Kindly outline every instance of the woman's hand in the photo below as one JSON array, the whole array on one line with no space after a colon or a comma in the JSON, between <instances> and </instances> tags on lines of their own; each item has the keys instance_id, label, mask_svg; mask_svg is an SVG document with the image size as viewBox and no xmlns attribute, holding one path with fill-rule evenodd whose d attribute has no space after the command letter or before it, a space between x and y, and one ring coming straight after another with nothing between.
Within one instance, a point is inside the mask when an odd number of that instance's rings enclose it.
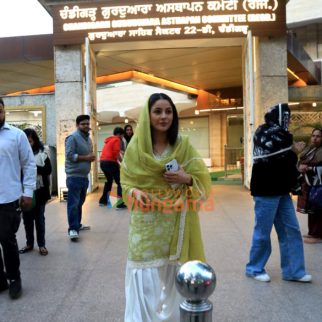
<instances>
[{"instance_id":1,"label":"woman's hand","mask_svg":"<svg viewBox=\"0 0 322 322\"><path fill-rule=\"evenodd\" d=\"M133 189L132 193L132 197L139 201L143 207L145 207L149 206L151 201L149 195L141 190L137 189Z\"/></svg>"},{"instance_id":2,"label":"woman's hand","mask_svg":"<svg viewBox=\"0 0 322 322\"><path fill-rule=\"evenodd\" d=\"M300 164L302 165L299 165L298 170L300 173L304 173L311 169L308 165L304 164Z\"/></svg>"},{"instance_id":3,"label":"woman's hand","mask_svg":"<svg viewBox=\"0 0 322 322\"><path fill-rule=\"evenodd\" d=\"M190 186L192 185L192 177L191 175L186 173L182 167L180 167L179 170L174 172L170 171L166 171L163 176L166 182L171 185L172 184L186 184Z\"/></svg>"}]
</instances>

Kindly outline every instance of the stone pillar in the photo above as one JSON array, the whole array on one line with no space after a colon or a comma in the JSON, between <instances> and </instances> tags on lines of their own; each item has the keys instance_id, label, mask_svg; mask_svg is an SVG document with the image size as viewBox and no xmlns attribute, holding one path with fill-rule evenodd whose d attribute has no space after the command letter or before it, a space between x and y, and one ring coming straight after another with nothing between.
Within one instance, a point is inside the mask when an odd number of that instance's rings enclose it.
<instances>
[{"instance_id":1,"label":"stone pillar","mask_svg":"<svg viewBox=\"0 0 322 322\"><path fill-rule=\"evenodd\" d=\"M64 142L66 137L76 129L75 121L78 114L83 114L84 109L83 78L84 73L83 52L82 46L55 46L54 49L55 73L55 94L56 124L57 160L58 192L59 193L61 187L66 187L65 164L65 149Z\"/></svg>"},{"instance_id":2,"label":"stone pillar","mask_svg":"<svg viewBox=\"0 0 322 322\"><path fill-rule=\"evenodd\" d=\"M288 102L287 60L287 44L286 37L276 38L263 38L253 37L249 34L243 50L243 74L244 118L244 134L245 178L244 184L249 188L251 174L252 160L252 152L253 146L252 142L254 132L258 126L264 122L264 115L268 108L280 102Z\"/></svg>"}]
</instances>

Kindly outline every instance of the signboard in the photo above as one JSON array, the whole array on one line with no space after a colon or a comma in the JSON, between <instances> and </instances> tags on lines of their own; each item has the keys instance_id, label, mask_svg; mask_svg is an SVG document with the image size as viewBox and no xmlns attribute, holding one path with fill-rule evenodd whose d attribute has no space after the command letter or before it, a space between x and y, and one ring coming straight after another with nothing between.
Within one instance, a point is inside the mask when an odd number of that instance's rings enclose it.
<instances>
[{"instance_id":1,"label":"signboard","mask_svg":"<svg viewBox=\"0 0 322 322\"><path fill-rule=\"evenodd\" d=\"M183 1L169 0L165 1L149 0L136 1L76 2L63 5L53 5L54 39L54 45L82 44L87 36L92 43L150 40L209 38L245 37L250 29L255 36L278 36L286 33L286 25L285 0L228 0L206 1Z\"/></svg>"}]
</instances>

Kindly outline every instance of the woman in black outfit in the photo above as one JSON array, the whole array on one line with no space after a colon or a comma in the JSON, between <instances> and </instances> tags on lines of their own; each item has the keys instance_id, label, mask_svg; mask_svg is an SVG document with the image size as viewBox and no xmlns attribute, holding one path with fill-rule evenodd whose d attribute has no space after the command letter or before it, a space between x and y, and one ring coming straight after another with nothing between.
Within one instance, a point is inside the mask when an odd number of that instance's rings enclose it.
<instances>
[{"instance_id":1,"label":"woman in black outfit","mask_svg":"<svg viewBox=\"0 0 322 322\"><path fill-rule=\"evenodd\" d=\"M33 250L34 244L34 223L36 228L37 242L40 255L46 256L48 252L45 245L45 206L47 202L51 197L49 188L50 184L49 176L52 170L51 163L47 153L35 130L31 129L25 129L24 131L27 136L35 157L37 168L37 176L36 189L34 192L34 207L29 211L23 211L23 218L26 235L26 246L18 251L22 254Z\"/></svg>"},{"instance_id":2,"label":"woman in black outfit","mask_svg":"<svg viewBox=\"0 0 322 322\"><path fill-rule=\"evenodd\" d=\"M126 126L125 124L124 130L125 134L124 132L124 138L126 141L127 145L128 145L134 133L133 134L133 130L132 125L128 124Z\"/></svg>"}]
</instances>

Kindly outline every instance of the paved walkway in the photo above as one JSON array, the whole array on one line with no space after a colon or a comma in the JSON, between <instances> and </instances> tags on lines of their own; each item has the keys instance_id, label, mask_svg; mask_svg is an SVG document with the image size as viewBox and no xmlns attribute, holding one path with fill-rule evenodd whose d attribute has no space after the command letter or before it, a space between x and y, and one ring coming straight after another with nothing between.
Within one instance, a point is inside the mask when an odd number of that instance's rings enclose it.
<instances>
[{"instance_id":1,"label":"paved walkway","mask_svg":"<svg viewBox=\"0 0 322 322\"><path fill-rule=\"evenodd\" d=\"M88 197L85 208L85 222L92 226L91 231L81 232L81 237L78 243L70 242L67 236L66 213L66 203L55 200L48 205L46 213L47 227L47 246L50 254L46 257L40 256L37 250L21 255L21 266L23 282L23 296L15 301L10 300L6 291L0 295L0 322L7 322L106 322L123 321L124 301L124 275L127 247L127 235L129 216L128 210L119 211L98 207L98 194L93 194ZM253 223L253 205L248 191L239 186L214 186L215 200L215 211L201 214L201 223L208 262L215 269L217 276L217 287L211 299L214 305L213 322L305 322L322 322L322 244L305 245L307 269L313 276L314 281L311 285L282 281L280 276L278 248L275 231L273 235L273 253L267 266L268 271L272 279L271 283L260 283L244 276L244 268L248 255ZM23 224L17 234L20 247L25 243ZM302 231L306 233L306 215L299 215Z\"/></svg>"}]
</instances>

